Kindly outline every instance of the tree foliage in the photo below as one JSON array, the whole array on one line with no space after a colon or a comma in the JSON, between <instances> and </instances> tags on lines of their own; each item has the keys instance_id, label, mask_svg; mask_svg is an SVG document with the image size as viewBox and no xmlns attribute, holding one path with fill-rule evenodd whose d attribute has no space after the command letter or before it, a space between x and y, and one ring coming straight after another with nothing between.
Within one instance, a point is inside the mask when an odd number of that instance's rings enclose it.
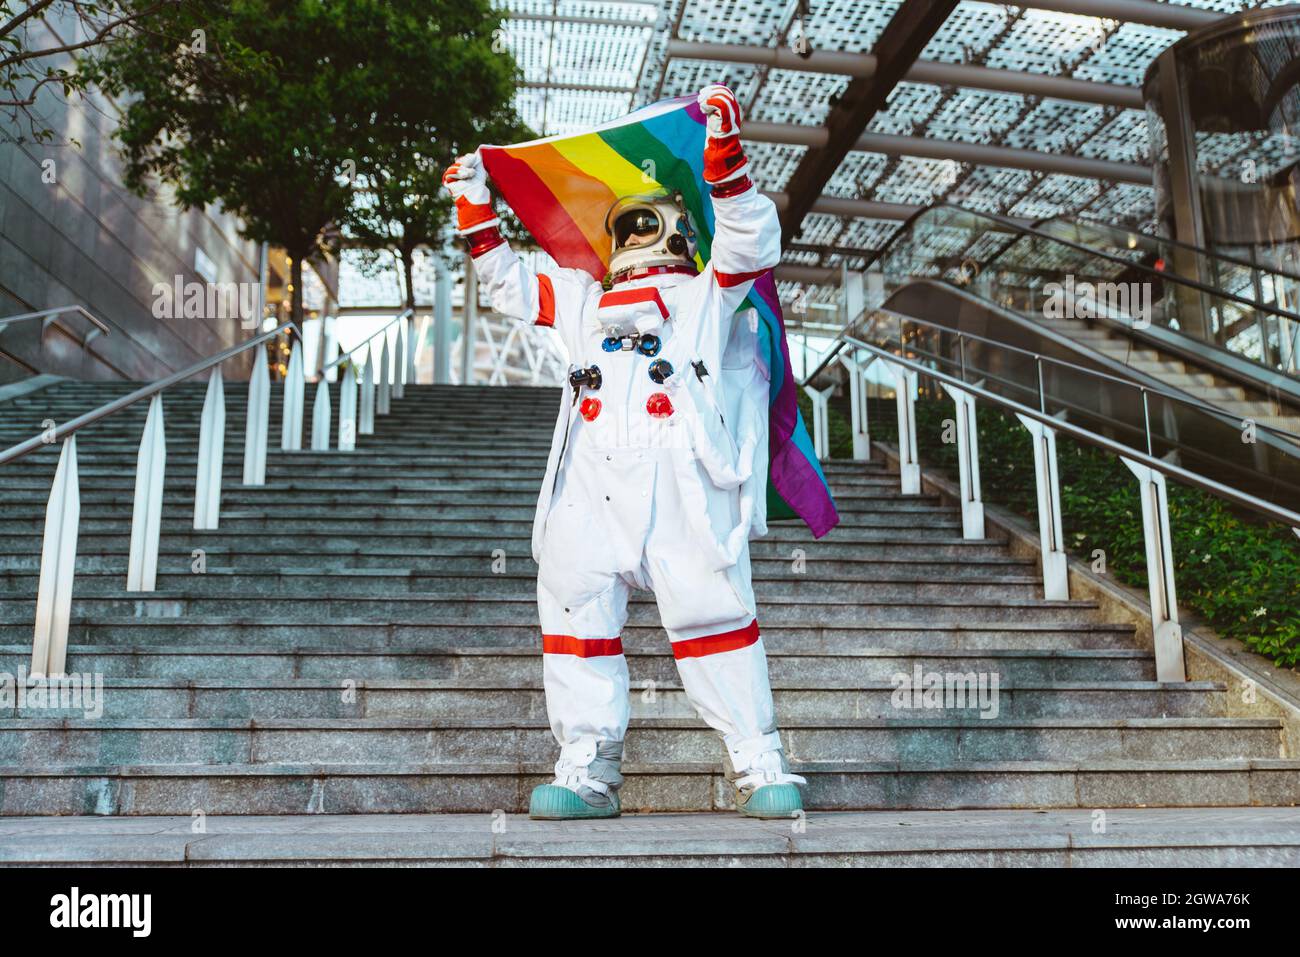
<instances>
[{"instance_id":1,"label":"tree foliage","mask_svg":"<svg viewBox=\"0 0 1300 957\"><path fill-rule=\"evenodd\" d=\"M499 15L483 0L477 0L461 10L473 8L474 42L466 46L454 71L443 69L428 76L430 86L424 95L400 99L400 90L393 90L397 108L386 116L376 118L358 152L359 191L343 226L347 242L373 252L390 251L401 266L407 307L415 307L412 273L413 253L421 247L440 247L452 214L452 205L441 185L441 175L457 156L485 142L513 142L533 136L517 116L512 103L517 77L513 59L501 48Z\"/></svg>"},{"instance_id":2,"label":"tree foliage","mask_svg":"<svg viewBox=\"0 0 1300 957\"><path fill-rule=\"evenodd\" d=\"M383 202L403 209L416 224L437 224L437 192L423 159L464 149L485 121L493 121L514 91L517 69L511 56L492 48L501 17L481 0L188 0L155 16L151 29L104 48L91 70L95 81L126 104L117 136L126 159L126 186L144 194L155 179L173 185L178 202L188 207L217 203L241 219L246 238L283 246L294 260L294 316L301 317L301 262L310 256L335 250L363 182L380 182L380 169L402 170L403 176L383 181Z\"/></svg>"},{"instance_id":3,"label":"tree foliage","mask_svg":"<svg viewBox=\"0 0 1300 957\"><path fill-rule=\"evenodd\" d=\"M108 0L25 0L0 0L0 115L7 119L6 130L14 141L50 142L57 136L36 108L41 89L51 86L67 98L86 90L87 76L75 67L75 58L117 38L148 27L150 17L161 8L180 0L158 0L150 3L126 4Z\"/></svg>"},{"instance_id":4,"label":"tree foliage","mask_svg":"<svg viewBox=\"0 0 1300 957\"><path fill-rule=\"evenodd\" d=\"M1169 513L1179 605L1203 617L1221 636L1240 639L1248 648L1271 659L1279 667L1296 668L1300 663L1300 544L1289 528L1236 512L1221 499L1200 490L1168 483ZM1068 550L1088 563L1104 552L1106 573L1133 587L1146 588L1147 579L1141 508L1136 480L1116 457L1059 435L1057 442L1064 531ZM978 442L985 499L1033 519L1037 507L1032 444L1027 431L1012 417L986 405L977 410ZM956 480L957 446L943 442L945 420L953 418L952 403L925 399L916 402L918 449L924 462ZM852 457L851 429L845 416L832 406L829 419L832 457ZM892 403L872 402L872 439L896 442L898 433Z\"/></svg>"}]
</instances>

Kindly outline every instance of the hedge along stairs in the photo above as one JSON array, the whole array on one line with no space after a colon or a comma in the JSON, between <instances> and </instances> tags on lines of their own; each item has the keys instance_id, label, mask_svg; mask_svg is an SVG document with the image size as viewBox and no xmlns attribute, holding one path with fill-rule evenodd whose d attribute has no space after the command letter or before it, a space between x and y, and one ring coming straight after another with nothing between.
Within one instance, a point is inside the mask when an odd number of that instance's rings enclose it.
<instances>
[{"instance_id":1,"label":"hedge along stairs","mask_svg":"<svg viewBox=\"0 0 1300 957\"><path fill-rule=\"evenodd\" d=\"M525 811L531 787L546 780L556 752L545 718L529 532L558 392L552 389L411 386L354 452L270 452L266 486L241 486L244 389L230 384L220 530L191 530L200 385L179 386L165 397L168 460L158 587L151 595L124 591L135 458L145 412L143 403L78 435L82 507L67 670L104 675L103 717L8 705L0 724L0 812L4 815L281 815ZM752 547L759 611L787 754L809 781L804 804L816 810L1068 809L1290 805L1300 793L1300 763L1283 754L1279 721L1225 717L1224 688L1214 683L1157 684L1151 655L1136 648L1132 626L1106 620L1090 601L1044 602L1036 564L1012 556L1005 540L962 540L959 515L932 496L900 496L897 477L878 463L827 463L843 523L821 542L795 524L780 524ZM720 743L687 706L650 595L640 595L624 638L634 685L623 794L625 811L710 811L730 808ZM0 669L15 674L29 659L44 509L57 456L56 446L0 469ZM3 404L0 441L6 445L130 390L128 385L65 382ZM973 675L974 691L962 702L898 694L896 676Z\"/></svg>"}]
</instances>

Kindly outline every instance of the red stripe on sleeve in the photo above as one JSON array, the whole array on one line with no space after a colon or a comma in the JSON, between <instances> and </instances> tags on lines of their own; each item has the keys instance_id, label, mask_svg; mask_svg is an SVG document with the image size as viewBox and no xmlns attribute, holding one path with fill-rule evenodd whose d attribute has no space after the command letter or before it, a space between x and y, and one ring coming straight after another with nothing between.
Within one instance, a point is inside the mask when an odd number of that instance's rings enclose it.
<instances>
[{"instance_id":1,"label":"red stripe on sleeve","mask_svg":"<svg viewBox=\"0 0 1300 957\"><path fill-rule=\"evenodd\" d=\"M754 272L735 274L728 274L719 272L715 270L714 275L719 285L725 288L739 285L751 281L755 280L763 275L768 270L762 270Z\"/></svg>"},{"instance_id":2,"label":"red stripe on sleeve","mask_svg":"<svg viewBox=\"0 0 1300 957\"><path fill-rule=\"evenodd\" d=\"M743 628L723 633L676 641L672 643L673 652L676 659L701 657L747 647L755 643L761 637L756 619Z\"/></svg>"},{"instance_id":3,"label":"red stripe on sleeve","mask_svg":"<svg viewBox=\"0 0 1300 957\"><path fill-rule=\"evenodd\" d=\"M722 199L731 198L747 191L753 186L752 182L746 174L734 179L712 186L711 192L714 199Z\"/></svg>"},{"instance_id":4,"label":"red stripe on sleeve","mask_svg":"<svg viewBox=\"0 0 1300 957\"><path fill-rule=\"evenodd\" d=\"M469 251L472 257L476 258L505 243L505 239L500 234L496 227L489 227L469 234L465 238L468 243Z\"/></svg>"},{"instance_id":5,"label":"red stripe on sleeve","mask_svg":"<svg viewBox=\"0 0 1300 957\"><path fill-rule=\"evenodd\" d=\"M535 324L540 326L553 327L555 319L555 301L553 285L550 277L544 274L537 275L538 283L539 309Z\"/></svg>"}]
</instances>

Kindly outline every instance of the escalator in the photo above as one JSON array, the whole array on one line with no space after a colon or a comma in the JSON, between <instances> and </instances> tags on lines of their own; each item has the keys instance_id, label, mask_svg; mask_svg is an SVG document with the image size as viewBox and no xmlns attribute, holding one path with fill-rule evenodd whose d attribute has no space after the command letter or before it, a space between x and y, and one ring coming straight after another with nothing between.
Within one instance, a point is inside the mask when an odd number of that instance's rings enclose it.
<instances>
[{"instance_id":1,"label":"escalator","mask_svg":"<svg viewBox=\"0 0 1300 957\"><path fill-rule=\"evenodd\" d=\"M1300 375L1300 324L1290 317L1300 313L1300 261L1289 252L1276 258L1249 247L1237 255L1206 251L1193 245L1108 225L1056 217L1035 224L1035 228L1051 236L1089 248L1112 257L1146 265L1157 272L1211 287L1213 295L1207 299L1193 285L1175 286L1168 301L1159 306L1170 315L1163 317L1162 327L1179 329L1183 334L1215 348L1221 354L1211 353L1209 357L1231 362L1220 354L1247 359L1254 364L1241 370L1248 378L1260 375L1259 367L1294 378ZM1179 312L1198 322L1179 322Z\"/></svg>"},{"instance_id":2,"label":"escalator","mask_svg":"<svg viewBox=\"0 0 1300 957\"><path fill-rule=\"evenodd\" d=\"M1027 404L1052 403L1072 420L1149 447L1156 454L1281 504L1300 505L1300 378L1295 369L1300 313L1294 312L1300 280L1278 269L1234 260L1109 227L1055 220L1033 225L944 204L928 208L910 219L867 268L884 278L884 311L925 321L897 334L918 356L954 369L959 360L971 376L982 375ZM1193 259L1201 275L1218 275L1220 288L1184 274ZM965 333L961 343L943 329Z\"/></svg>"}]
</instances>

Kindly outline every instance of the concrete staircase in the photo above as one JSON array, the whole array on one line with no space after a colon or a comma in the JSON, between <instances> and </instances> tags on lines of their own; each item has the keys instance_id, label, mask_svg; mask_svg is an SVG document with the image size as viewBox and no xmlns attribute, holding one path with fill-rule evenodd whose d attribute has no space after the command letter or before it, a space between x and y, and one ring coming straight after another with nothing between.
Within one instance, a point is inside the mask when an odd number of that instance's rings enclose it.
<instances>
[{"instance_id":1,"label":"concrete staircase","mask_svg":"<svg viewBox=\"0 0 1300 957\"><path fill-rule=\"evenodd\" d=\"M9 708L0 718L0 816L95 815L266 815L523 812L532 786L546 780L556 753L545 716L528 530L559 393L541 388L410 387L355 452L270 452L266 486L241 486L245 388L228 383L225 476L219 532L192 531L197 428L203 385L178 386L164 396L168 457L158 588L148 595L124 592L136 450L146 409L144 403L78 434L82 508L68 669L104 675L104 716ZM930 496L900 497L897 478L875 464L833 462L827 467L844 521L825 541L784 522L752 548L759 609L787 751L808 782L808 810L1066 809L1294 805L1300 792L1300 763L1283 756L1279 721L1231 717L1223 686L1201 681L1161 686L1130 625L1106 620L1092 601L1043 602L1036 564L1012 556L1005 540L963 541L958 512ZM628 811L709 811L729 808L720 744L687 706L649 595L635 601L625 639L634 686L623 804ZM15 674L30 654L41 532L57 446L0 468L0 668ZM0 447L129 391L129 385L65 382L0 404ZM978 707L902 711L892 706L893 675L927 672L997 675L997 717L981 719ZM129 831L121 841L86 845L65 839L72 860L128 859ZM0 860L31 864L22 851L5 852L0 838ZM1300 853L1299 827L1285 845L1284 856ZM280 419L278 388L271 414L273 445Z\"/></svg>"}]
</instances>

